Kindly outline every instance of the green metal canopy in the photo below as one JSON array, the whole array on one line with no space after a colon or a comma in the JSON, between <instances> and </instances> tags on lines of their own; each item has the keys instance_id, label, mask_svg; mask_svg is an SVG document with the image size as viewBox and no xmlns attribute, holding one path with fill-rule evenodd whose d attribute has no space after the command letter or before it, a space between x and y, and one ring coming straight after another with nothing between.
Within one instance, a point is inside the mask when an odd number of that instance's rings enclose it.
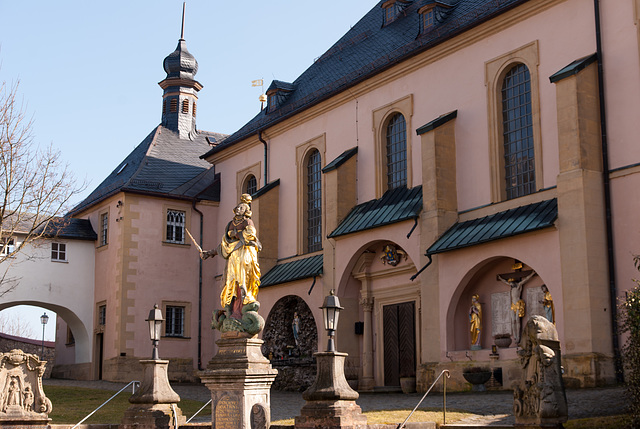
<instances>
[{"instance_id":1,"label":"green metal canopy","mask_svg":"<svg viewBox=\"0 0 640 429\"><path fill-rule=\"evenodd\" d=\"M427 251L427 255L432 255L492 241L553 226L558 214L557 199L555 198L515 208L483 217L455 224L436 241Z\"/></svg>"},{"instance_id":2,"label":"green metal canopy","mask_svg":"<svg viewBox=\"0 0 640 429\"><path fill-rule=\"evenodd\" d=\"M279 263L262 277L260 287L265 287L274 285L317 276L323 274L323 255L319 254L306 258L284 263Z\"/></svg>"},{"instance_id":3,"label":"green metal canopy","mask_svg":"<svg viewBox=\"0 0 640 429\"><path fill-rule=\"evenodd\" d=\"M413 219L418 217L422 208L422 186L417 186L410 189L403 187L388 190L381 198L372 200L355 206L343 221L339 225L328 237L330 238L387 225L409 219Z\"/></svg>"}]
</instances>

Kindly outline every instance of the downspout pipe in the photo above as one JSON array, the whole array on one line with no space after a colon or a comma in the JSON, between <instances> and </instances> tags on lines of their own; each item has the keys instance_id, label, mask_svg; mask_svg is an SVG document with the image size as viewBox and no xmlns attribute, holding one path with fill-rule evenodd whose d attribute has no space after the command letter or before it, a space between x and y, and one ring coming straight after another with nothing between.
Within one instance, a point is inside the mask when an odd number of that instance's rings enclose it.
<instances>
[{"instance_id":1,"label":"downspout pipe","mask_svg":"<svg viewBox=\"0 0 640 429\"><path fill-rule=\"evenodd\" d=\"M424 255L427 256L428 260L428 262L415 274L409 279L412 281L414 281L427 267L431 265L432 261L432 255L427 253L427 254Z\"/></svg>"},{"instance_id":2,"label":"downspout pipe","mask_svg":"<svg viewBox=\"0 0 640 429\"><path fill-rule=\"evenodd\" d=\"M616 375L616 380L620 383L624 382L624 377L618 332L617 299L617 292L615 272L615 261L613 239L611 200L610 171L608 150L606 111L604 77L603 57L601 23L599 0L594 0L595 30L598 73L599 99L599 105L601 136L602 157L603 165L603 179L606 229L608 253L608 264L609 286L611 314L612 343L614 356L614 364Z\"/></svg>"},{"instance_id":3,"label":"downspout pipe","mask_svg":"<svg viewBox=\"0 0 640 429\"><path fill-rule=\"evenodd\" d=\"M268 183L268 148L267 143L262 137L262 130L258 130L258 137L259 141L263 144L264 148L264 181L263 186L266 186Z\"/></svg>"},{"instance_id":4,"label":"downspout pipe","mask_svg":"<svg viewBox=\"0 0 640 429\"><path fill-rule=\"evenodd\" d=\"M203 262L202 258L199 258L199 267L198 290L198 322L197 345L197 366L199 370L202 370L202 302L203 279ZM201 247L203 243L203 214L196 206L196 202L195 198L192 202L192 209L199 214L199 224L200 228L199 237Z\"/></svg>"}]
</instances>

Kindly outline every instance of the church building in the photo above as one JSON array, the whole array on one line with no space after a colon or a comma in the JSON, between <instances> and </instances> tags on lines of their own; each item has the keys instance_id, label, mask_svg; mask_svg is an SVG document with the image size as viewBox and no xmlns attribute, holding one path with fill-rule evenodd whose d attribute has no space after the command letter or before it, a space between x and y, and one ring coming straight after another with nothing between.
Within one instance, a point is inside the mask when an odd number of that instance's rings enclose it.
<instances>
[{"instance_id":1,"label":"church building","mask_svg":"<svg viewBox=\"0 0 640 429\"><path fill-rule=\"evenodd\" d=\"M218 308L224 259L200 260L186 229L204 249L215 248L243 193L252 195L251 212L263 248L258 257L262 274L258 298L265 323L263 353L273 361L305 363L327 344L320 307L326 295L334 290L343 307L336 337L337 350L349 354L346 371L362 391L399 386L402 379L414 380L423 392L443 369L450 369L453 389L469 388L461 373L470 366L491 367L493 386L507 388L520 376L517 351L522 328L532 315L542 315L555 323L561 343L565 383L570 387L593 387L619 380L621 338L616 329L617 299L633 286L633 255L640 252L640 144L640 122L632 119L632 112L640 111L640 1L524 0L382 0L293 82L274 80L268 88L266 108L229 137L196 129L197 63L182 40L164 62L162 122L72 214L90 220L97 233L93 378L124 380L137 368L135 361L147 355L149 344L143 322L155 299L167 318L159 355L170 360L170 377L190 381L215 353L219 332L210 330L211 312Z\"/></svg>"}]
</instances>

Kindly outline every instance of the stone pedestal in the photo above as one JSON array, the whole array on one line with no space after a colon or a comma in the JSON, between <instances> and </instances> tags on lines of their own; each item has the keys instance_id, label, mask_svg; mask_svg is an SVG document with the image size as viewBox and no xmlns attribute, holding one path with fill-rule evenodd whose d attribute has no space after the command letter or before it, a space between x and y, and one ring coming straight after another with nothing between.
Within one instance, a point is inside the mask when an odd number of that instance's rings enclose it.
<instances>
[{"instance_id":1,"label":"stone pedestal","mask_svg":"<svg viewBox=\"0 0 640 429\"><path fill-rule=\"evenodd\" d=\"M206 370L202 371L198 374L204 384L210 389L212 398L212 429L233 428L243 429L268 428L270 421L270 387L277 374L277 370L273 369L268 360L261 353L262 340L255 338L246 338L239 334L226 331L216 343L219 348L218 352L209 363Z\"/></svg>"},{"instance_id":2,"label":"stone pedestal","mask_svg":"<svg viewBox=\"0 0 640 429\"><path fill-rule=\"evenodd\" d=\"M171 387L168 380L168 360L140 360L143 367L143 380L139 388L128 400L132 404L125 412L120 427L122 429L176 429L187 421L177 404L180 400L179 396Z\"/></svg>"},{"instance_id":3,"label":"stone pedestal","mask_svg":"<svg viewBox=\"0 0 640 429\"><path fill-rule=\"evenodd\" d=\"M367 419L362 413L360 407L354 402L360 395L349 387L344 374L344 365L347 354L336 352L322 352L315 354L318 369L316 380L312 386L302 394L306 402L301 411L301 415L295 418L295 428L353 429L367 429Z\"/></svg>"},{"instance_id":4,"label":"stone pedestal","mask_svg":"<svg viewBox=\"0 0 640 429\"><path fill-rule=\"evenodd\" d=\"M42 387L42 378L46 368L46 361L41 361L36 354L28 354L20 350L14 349L7 353L0 353L0 428L7 428L44 429L48 427L50 420L48 416L52 409L51 401L46 397Z\"/></svg>"}]
</instances>

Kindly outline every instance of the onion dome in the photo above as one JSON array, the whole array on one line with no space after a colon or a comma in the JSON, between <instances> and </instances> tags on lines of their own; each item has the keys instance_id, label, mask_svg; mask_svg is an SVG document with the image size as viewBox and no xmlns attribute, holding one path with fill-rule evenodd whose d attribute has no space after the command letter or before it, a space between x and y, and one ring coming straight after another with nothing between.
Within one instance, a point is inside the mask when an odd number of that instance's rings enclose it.
<instances>
[{"instance_id":1,"label":"onion dome","mask_svg":"<svg viewBox=\"0 0 640 429\"><path fill-rule=\"evenodd\" d=\"M172 78L179 78L194 79L198 69L198 64L194 56L186 49L186 43L184 39L179 39L178 45L175 51L170 54L164 59L163 66L164 69L167 74L167 79Z\"/></svg>"}]
</instances>

